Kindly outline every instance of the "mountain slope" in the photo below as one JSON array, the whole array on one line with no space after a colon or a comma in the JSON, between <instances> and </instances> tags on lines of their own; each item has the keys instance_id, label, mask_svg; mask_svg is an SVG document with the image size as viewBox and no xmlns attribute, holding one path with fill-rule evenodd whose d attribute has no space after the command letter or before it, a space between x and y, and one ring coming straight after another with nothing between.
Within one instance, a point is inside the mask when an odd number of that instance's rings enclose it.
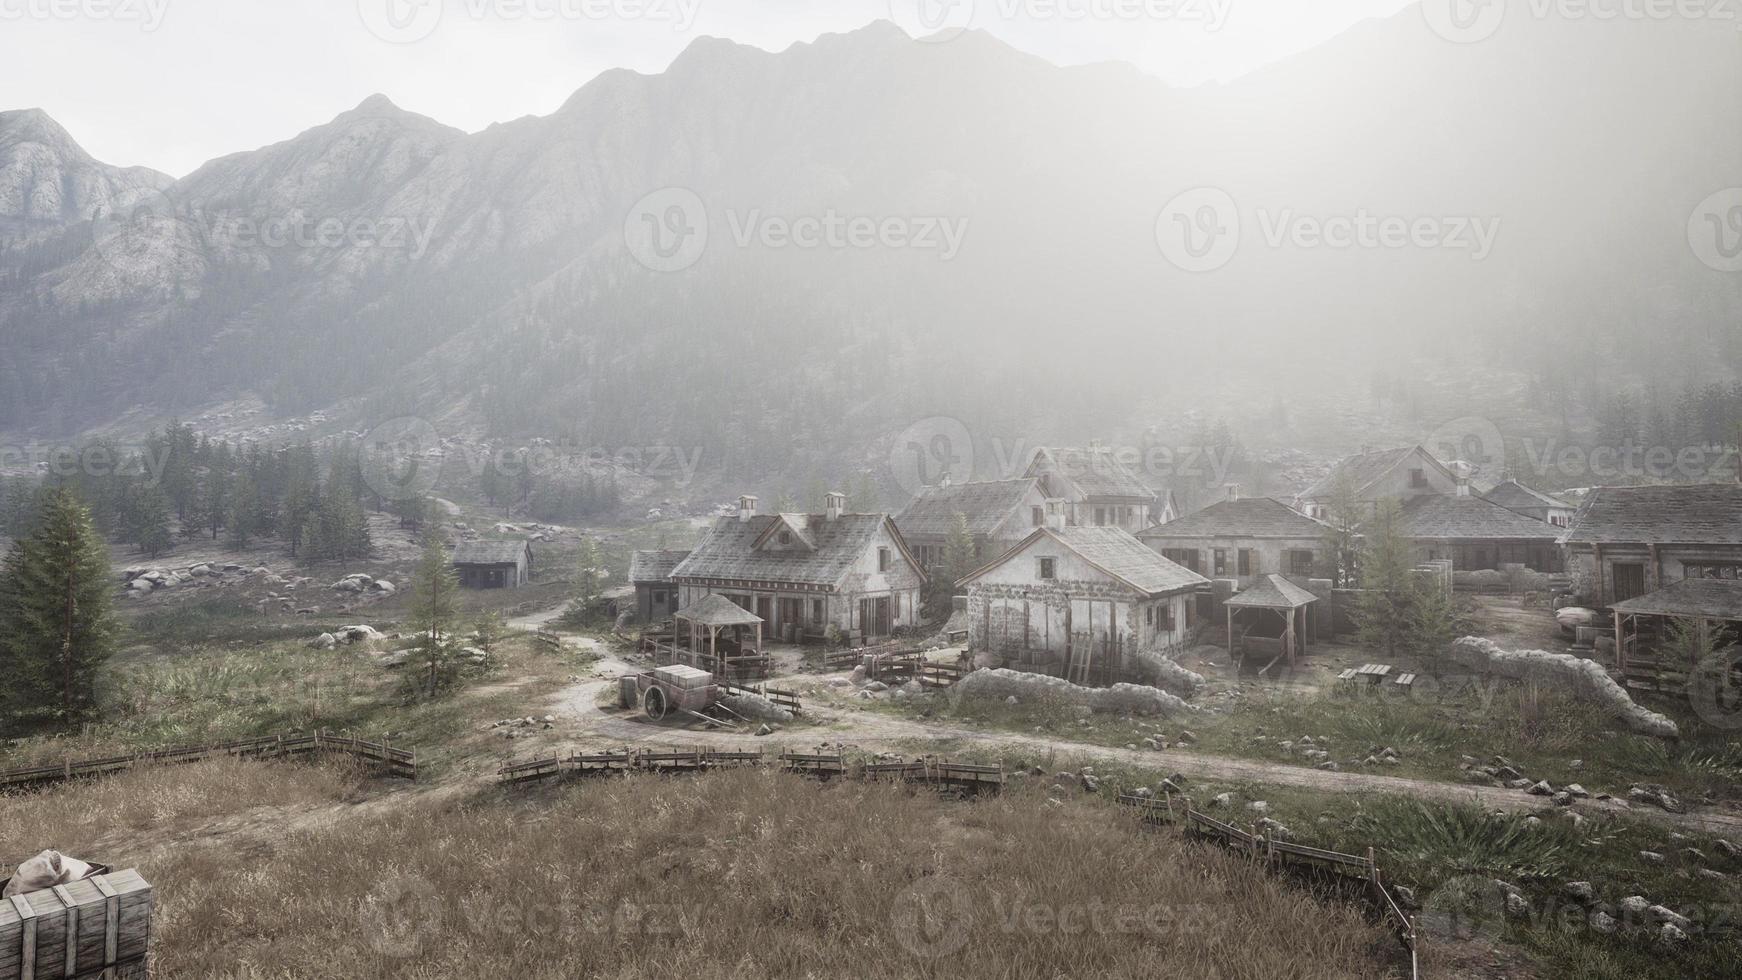
<instances>
[{"instance_id":1,"label":"mountain slope","mask_svg":"<svg viewBox=\"0 0 1742 980\"><path fill-rule=\"evenodd\" d=\"M886 23L773 53L704 38L657 77L612 70L582 88L559 111L463 134L376 99L276 146L218 159L169 189L163 213L110 229L78 226L0 267L0 329L19 354L0 367L0 428L70 429L258 396L281 416L322 408L359 425L395 414L422 413L457 431L555 435L589 446L702 447L726 471L815 468L932 414L1033 438L1139 426L1146 414L1204 399L1238 403L1304 383L1343 390L1415 360L1534 372L1564 385L1597 371L1654 379L1741 363L1742 283L1697 261L1686 238L1690 212L1711 192L1742 182L1742 126L1741 69L1737 36L1698 25L1547 24L1522 19L1485 45L1447 45L1408 10L1228 86L1176 91L1120 65L1061 69L972 32L946 44L916 43ZM1276 221L1322 223L1360 214L1482 223L1496 232L1481 256L1466 248L1330 248L1267 240ZM1157 218L1178 193L1206 184L1238 203L1242 246L1222 269L1184 273L1157 248ZM625 220L642 197L672 186L691 190L704 205L708 247L689 268L663 273L639 264L625 243ZM960 232L959 247L797 247L772 234L791 220L833 216ZM335 233L263 242L259 229L325 224ZM1690 99L1687 76L1711 82Z\"/></svg>"},{"instance_id":2,"label":"mountain slope","mask_svg":"<svg viewBox=\"0 0 1742 980\"><path fill-rule=\"evenodd\" d=\"M83 150L62 127L39 108L0 112L0 235L13 235L44 226L57 226L88 219L94 211L128 206L145 194L165 188L174 182L167 176L145 168L119 168L100 163Z\"/></svg>"}]
</instances>

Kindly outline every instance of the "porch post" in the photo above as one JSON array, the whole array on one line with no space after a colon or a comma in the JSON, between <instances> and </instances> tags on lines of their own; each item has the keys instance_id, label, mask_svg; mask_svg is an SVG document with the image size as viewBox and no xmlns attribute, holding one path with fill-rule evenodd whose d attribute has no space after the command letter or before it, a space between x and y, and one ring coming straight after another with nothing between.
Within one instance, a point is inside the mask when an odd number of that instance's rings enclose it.
<instances>
[{"instance_id":1,"label":"porch post","mask_svg":"<svg viewBox=\"0 0 1742 980\"><path fill-rule=\"evenodd\" d=\"M1626 667L1626 640L1624 632L1624 615L1618 611L1613 613L1616 645L1617 669L1624 671Z\"/></svg>"}]
</instances>

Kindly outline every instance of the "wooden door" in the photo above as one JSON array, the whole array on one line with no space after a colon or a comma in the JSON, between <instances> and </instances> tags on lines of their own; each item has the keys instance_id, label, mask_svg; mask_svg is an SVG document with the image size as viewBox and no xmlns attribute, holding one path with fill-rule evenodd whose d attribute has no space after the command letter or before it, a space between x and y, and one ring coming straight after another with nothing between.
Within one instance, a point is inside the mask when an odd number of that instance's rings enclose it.
<instances>
[{"instance_id":1,"label":"wooden door","mask_svg":"<svg viewBox=\"0 0 1742 980\"><path fill-rule=\"evenodd\" d=\"M1613 578L1613 603L1619 603L1645 594L1645 566L1641 563L1616 563L1612 566Z\"/></svg>"}]
</instances>

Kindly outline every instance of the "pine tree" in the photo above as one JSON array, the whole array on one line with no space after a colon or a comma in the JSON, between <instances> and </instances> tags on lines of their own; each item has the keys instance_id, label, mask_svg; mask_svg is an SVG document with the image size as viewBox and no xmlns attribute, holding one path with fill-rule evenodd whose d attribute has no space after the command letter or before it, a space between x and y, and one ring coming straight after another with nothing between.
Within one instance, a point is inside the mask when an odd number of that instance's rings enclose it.
<instances>
[{"instance_id":1,"label":"pine tree","mask_svg":"<svg viewBox=\"0 0 1742 980\"><path fill-rule=\"evenodd\" d=\"M229 495L227 524L231 543L237 547L246 548L256 530L258 494L252 481L245 473L238 477Z\"/></svg>"},{"instance_id":2,"label":"pine tree","mask_svg":"<svg viewBox=\"0 0 1742 980\"><path fill-rule=\"evenodd\" d=\"M601 573L601 558L596 542L590 537L583 535L577 556L573 596L568 614L572 618L585 619L599 596Z\"/></svg>"},{"instance_id":3,"label":"pine tree","mask_svg":"<svg viewBox=\"0 0 1742 980\"><path fill-rule=\"evenodd\" d=\"M1359 555L1359 529L1363 514L1357 490L1347 472L1339 470L1333 481L1324 519L1329 526L1324 535L1334 587L1343 587L1346 583L1358 580L1357 569Z\"/></svg>"},{"instance_id":4,"label":"pine tree","mask_svg":"<svg viewBox=\"0 0 1742 980\"><path fill-rule=\"evenodd\" d=\"M410 621L418 636L416 649L420 658L427 664L426 693L433 697L448 680L454 658L453 630L458 614L458 580L441 537L432 531L424 535L423 550L412 576Z\"/></svg>"},{"instance_id":5,"label":"pine tree","mask_svg":"<svg viewBox=\"0 0 1742 980\"><path fill-rule=\"evenodd\" d=\"M1372 519L1364 525L1364 537L1360 554L1359 594L1354 611L1359 643L1393 656L1411 642L1411 609L1415 590L1414 563L1409 542L1401 533L1401 511L1396 501L1384 500L1378 504Z\"/></svg>"},{"instance_id":6,"label":"pine tree","mask_svg":"<svg viewBox=\"0 0 1742 980\"><path fill-rule=\"evenodd\" d=\"M934 615L947 614L958 584L974 569L975 557L975 546L965 514L958 511L954 516L952 527L945 543L941 566L930 583Z\"/></svg>"},{"instance_id":7,"label":"pine tree","mask_svg":"<svg viewBox=\"0 0 1742 980\"><path fill-rule=\"evenodd\" d=\"M116 630L110 607L110 572L106 547L95 529L88 511L68 488L48 492L31 534L15 543L6 557L0 588L0 647L9 666L0 678L12 717L48 711L65 723L91 714L96 705L96 676L114 649Z\"/></svg>"},{"instance_id":8,"label":"pine tree","mask_svg":"<svg viewBox=\"0 0 1742 980\"><path fill-rule=\"evenodd\" d=\"M500 611L490 610L480 616L475 625L474 632L474 639L478 647L485 655L487 660L493 656L499 643L507 636L508 630Z\"/></svg>"},{"instance_id":9,"label":"pine tree","mask_svg":"<svg viewBox=\"0 0 1742 980\"><path fill-rule=\"evenodd\" d=\"M133 488L129 496L124 532L128 541L132 542L145 557L154 558L168 549L174 543L170 527L170 510L168 498L159 487L154 485L141 485Z\"/></svg>"}]
</instances>

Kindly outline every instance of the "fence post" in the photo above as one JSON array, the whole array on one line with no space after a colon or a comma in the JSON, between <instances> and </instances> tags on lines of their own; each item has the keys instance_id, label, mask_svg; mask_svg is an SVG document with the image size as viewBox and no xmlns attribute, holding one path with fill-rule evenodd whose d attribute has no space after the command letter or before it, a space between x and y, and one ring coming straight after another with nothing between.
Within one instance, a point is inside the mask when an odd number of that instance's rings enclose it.
<instances>
[{"instance_id":1,"label":"fence post","mask_svg":"<svg viewBox=\"0 0 1742 980\"><path fill-rule=\"evenodd\" d=\"M1378 870L1375 859L1375 851L1373 847L1369 846L1366 851L1366 856L1370 881L1375 888L1380 887L1380 879Z\"/></svg>"}]
</instances>

